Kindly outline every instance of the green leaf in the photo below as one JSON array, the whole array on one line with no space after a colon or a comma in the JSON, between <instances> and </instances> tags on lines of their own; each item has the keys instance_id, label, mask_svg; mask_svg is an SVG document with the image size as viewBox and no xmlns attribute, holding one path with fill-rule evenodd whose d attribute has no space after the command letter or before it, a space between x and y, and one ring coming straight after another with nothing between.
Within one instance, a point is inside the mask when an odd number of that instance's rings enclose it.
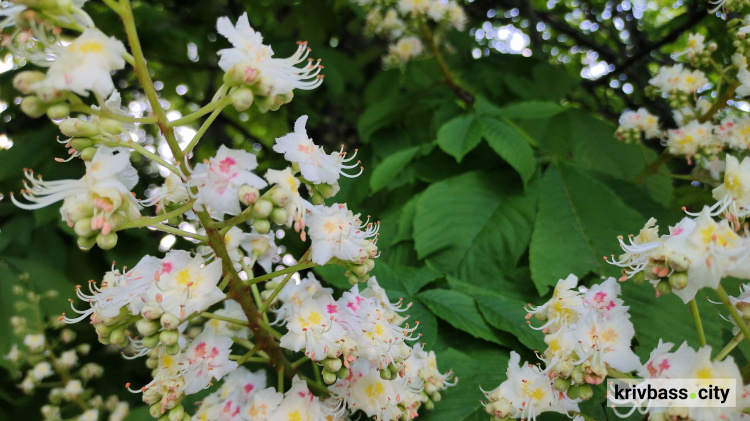
<instances>
[{"instance_id":1,"label":"green leaf","mask_svg":"<svg viewBox=\"0 0 750 421\"><path fill-rule=\"evenodd\" d=\"M384 159L373 171L370 180L370 186L373 193L377 192L388 184L412 159L420 149L417 145L400 151L393 154Z\"/></svg>"},{"instance_id":2,"label":"green leaf","mask_svg":"<svg viewBox=\"0 0 750 421\"><path fill-rule=\"evenodd\" d=\"M483 117L479 119L484 137L492 149L518 172L525 184L529 181L534 172L536 166L534 157L534 153L531 147L524 137L514 128L502 121L495 118L487 117Z\"/></svg>"},{"instance_id":3,"label":"green leaf","mask_svg":"<svg viewBox=\"0 0 750 421\"><path fill-rule=\"evenodd\" d=\"M546 348L542 333L531 328L527 322L526 317L527 313L525 307L529 300L524 297L516 296L510 291L500 293L490 290L491 285L484 288L469 284L452 277L448 277L448 281L452 289L461 291L473 297L476 301L480 311L484 318L491 326L512 334L524 345L533 350L542 350Z\"/></svg>"},{"instance_id":4,"label":"green leaf","mask_svg":"<svg viewBox=\"0 0 750 421\"><path fill-rule=\"evenodd\" d=\"M638 231L645 222L644 218L628 206L609 188L581 170L569 165L560 163L549 167L541 183L537 219L530 245L530 263L532 278L540 294L544 295L550 286L554 286L558 281L572 273L580 277L592 271L601 274L616 272L602 258L618 251L616 236Z\"/></svg>"},{"instance_id":5,"label":"green leaf","mask_svg":"<svg viewBox=\"0 0 750 421\"><path fill-rule=\"evenodd\" d=\"M347 276L345 276L346 269L344 267L336 265L327 265L325 266L320 266L313 268L313 271L317 277L326 283L342 290L348 290L352 287L348 281Z\"/></svg>"},{"instance_id":6,"label":"green leaf","mask_svg":"<svg viewBox=\"0 0 750 421\"><path fill-rule=\"evenodd\" d=\"M499 338L497 332L485 322L474 300L469 296L457 291L440 289L431 289L417 294L417 298L433 312L438 317L446 321L456 328L469 333L473 336L482 339L502 345L507 345L507 342Z\"/></svg>"},{"instance_id":7,"label":"green leaf","mask_svg":"<svg viewBox=\"0 0 750 421\"><path fill-rule=\"evenodd\" d=\"M380 101L373 104L364 111L359 119L358 130L361 138L364 143L368 142L373 133L379 129L390 124L397 118L401 116L402 114L411 103L412 95L401 95L397 94L388 97Z\"/></svg>"},{"instance_id":8,"label":"green leaf","mask_svg":"<svg viewBox=\"0 0 750 421\"><path fill-rule=\"evenodd\" d=\"M557 104L551 102L535 101L526 101L513 104L509 106L496 109L495 115L507 118L518 119L529 119L548 118L565 111L565 108Z\"/></svg>"},{"instance_id":9,"label":"green leaf","mask_svg":"<svg viewBox=\"0 0 750 421\"><path fill-rule=\"evenodd\" d=\"M514 268L520 257L525 251L530 240L534 214L535 194L521 194L511 188L500 173L470 172L434 184L427 188L418 201L414 224L415 247L420 258L430 257L437 268L446 272L462 273L461 278L469 280L479 271L495 272Z\"/></svg>"},{"instance_id":10,"label":"green leaf","mask_svg":"<svg viewBox=\"0 0 750 421\"><path fill-rule=\"evenodd\" d=\"M481 140L482 129L479 123L474 115L470 114L457 117L451 120L440 127L437 136L437 143L443 151L454 157L459 163L465 155L476 147Z\"/></svg>"},{"instance_id":11,"label":"green leaf","mask_svg":"<svg viewBox=\"0 0 750 421\"><path fill-rule=\"evenodd\" d=\"M402 241L407 241L413 239L413 223L416 212L418 200L421 194L416 195L405 204L402 206L399 218L397 232L390 245L394 245Z\"/></svg>"},{"instance_id":12,"label":"green leaf","mask_svg":"<svg viewBox=\"0 0 750 421\"><path fill-rule=\"evenodd\" d=\"M480 389L491 390L498 386L506 377L506 370L509 357L508 353L494 350L479 350L464 352L451 348L436 354L439 369L443 371L451 369L459 380L455 386L441 392L442 399L436 405L433 411L425 411L419 416L420 421L472 420L477 411L484 411L480 402L484 397ZM483 419L489 419L485 412Z\"/></svg>"}]
</instances>

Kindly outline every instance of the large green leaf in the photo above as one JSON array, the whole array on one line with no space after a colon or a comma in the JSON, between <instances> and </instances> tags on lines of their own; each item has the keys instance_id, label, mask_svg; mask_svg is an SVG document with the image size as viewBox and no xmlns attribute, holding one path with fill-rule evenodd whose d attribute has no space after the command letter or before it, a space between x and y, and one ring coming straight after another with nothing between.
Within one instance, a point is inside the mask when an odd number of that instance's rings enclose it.
<instances>
[{"instance_id":1,"label":"large green leaf","mask_svg":"<svg viewBox=\"0 0 750 421\"><path fill-rule=\"evenodd\" d=\"M540 294L545 294L550 286L572 273L580 277L592 271L600 274L613 273L613 269L602 258L618 251L616 236L636 232L647 221L634 210L626 205L611 189L582 170L560 162L549 167L541 183L537 219L530 245L530 263L532 278Z\"/></svg>"},{"instance_id":2,"label":"large green leaf","mask_svg":"<svg viewBox=\"0 0 750 421\"><path fill-rule=\"evenodd\" d=\"M479 120L481 124L483 136L493 150L517 171L525 184L529 181L534 172L536 166L534 157L534 153L531 147L524 137L519 133L517 129L498 119L490 117L481 117Z\"/></svg>"},{"instance_id":3,"label":"large green leaf","mask_svg":"<svg viewBox=\"0 0 750 421\"><path fill-rule=\"evenodd\" d=\"M471 282L475 279L498 277L498 272L514 268L520 257L525 251L530 239L534 215L535 197L533 190L524 194L513 189L500 173L470 172L433 184L427 188L418 201L414 224L415 247L420 258L431 257L431 261L442 271L460 274L461 278Z\"/></svg>"},{"instance_id":4,"label":"large green leaf","mask_svg":"<svg viewBox=\"0 0 750 421\"><path fill-rule=\"evenodd\" d=\"M417 296L419 300L423 303L438 317L446 321L458 329L462 330L471 334L472 336L502 345L510 345L507 341L499 335L497 331L487 324L479 311L475 301L470 296L454 290L436 289L420 292Z\"/></svg>"},{"instance_id":5,"label":"large green leaf","mask_svg":"<svg viewBox=\"0 0 750 421\"><path fill-rule=\"evenodd\" d=\"M457 385L441 392L441 401L437 403L433 411L425 411L418 419L425 421L439 421L450 420L467 421L476 419L476 411L482 411L481 401L484 397L480 389L491 390L498 386L506 377L506 372L509 356L506 352L491 350L467 350L463 352L450 348L437 354L438 368L443 371L452 370L458 379ZM487 414L481 419L488 419Z\"/></svg>"},{"instance_id":6,"label":"large green leaf","mask_svg":"<svg viewBox=\"0 0 750 421\"><path fill-rule=\"evenodd\" d=\"M454 118L440 127L437 136L437 143L443 151L454 157L459 163L466 154L475 148L481 140L482 130L480 123L472 113Z\"/></svg>"},{"instance_id":7,"label":"large green leaf","mask_svg":"<svg viewBox=\"0 0 750 421\"><path fill-rule=\"evenodd\" d=\"M374 193L385 187L412 159L419 150L418 145L410 148L404 149L389 156L382 161L373 171L370 180L370 186L373 193Z\"/></svg>"}]
</instances>

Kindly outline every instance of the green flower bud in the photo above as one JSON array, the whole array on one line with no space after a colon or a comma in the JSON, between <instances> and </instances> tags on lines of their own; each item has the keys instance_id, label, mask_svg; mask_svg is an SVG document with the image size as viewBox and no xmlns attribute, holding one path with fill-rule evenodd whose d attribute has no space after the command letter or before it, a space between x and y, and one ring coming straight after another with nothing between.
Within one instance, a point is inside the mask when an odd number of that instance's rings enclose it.
<instances>
[{"instance_id":1,"label":"green flower bud","mask_svg":"<svg viewBox=\"0 0 750 421\"><path fill-rule=\"evenodd\" d=\"M115 232L111 232L105 235L100 232L96 237L96 242L99 247L104 250L108 250L113 248L117 245L118 237Z\"/></svg>"},{"instance_id":2,"label":"green flower bud","mask_svg":"<svg viewBox=\"0 0 750 421\"><path fill-rule=\"evenodd\" d=\"M166 352L170 355L177 355L181 350L179 344L175 343L176 344L165 346L165 348Z\"/></svg>"},{"instance_id":3,"label":"green flower bud","mask_svg":"<svg viewBox=\"0 0 750 421\"><path fill-rule=\"evenodd\" d=\"M579 364L572 369L570 377L573 381L577 384L583 383L583 369Z\"/></svg>"},{"instance_id":4,"label":"green flower bud","mask_svg":"<svg viewBox=\"0 0 750 421\"><path fill-rule=\"evenodd\" d=\"M375 264L374 260L370 259L366 259L363 264L366 266L366 271L367 273L371 272L374 268Z\"/></svg>"},{"instance_id":5,"label":"green flower bud","mask_svg":"<svg viewBox=\"0 0 750 421\"><path fill-rule=\"evenodd\" d=\"M116 329L112 331L112 332L109 338L111 343L123 348L129 344L128 338L125 334L124 329Z\"/></svg>"},{"instance_id":6,"label":"green flower bud","mask_svg":"<svg viewBox=\"0 0 750 421\"><path fill-rule=\"evenodd\" d=\"M348 378L350 374L350 370L348 368L344 367L341 368L341 369L336 372L337 377L341 379L343 379Z\"/></svg>"},{"instance_id":7,"label":"green flower bud","mask_svg":"<svg viewBox=\"0 0 750 421\"><path fill-rule=\"evenodd\" d=\"M327 358L323 360L323 367L330 372L334 373L338 372L341 368L342 367L342 363L340 359L338 358Z\"/></svg>"},{"instance_id":8,"label":"green flower bud","mask_svg":"<svg viewBox=\"0 0 750 421\"><path fill-rule=\"evenodd\" d=\"M266 104L269 110L275 102L275 96L271 96L274 86L275 81L271 78L267 77L259 77L253 86L253 90L258 96L263 97L267 100Z\"/></svg>"},{"instance_id":9,"label":"green flower bud","mask_svg":"<svg viewBox=\"0 0 750 421\"><path fill-rule=\"evenodd\" d=\"M142 336L149 336L154 334L158 332L161 327L160 323L153 321L148 320L144 318L139 320L136 324L136 328Z\"/></svg>"},{"instance_id":10,"label":"green flower bud","mask_svg":"<svg viewBox=\"0 0 750 421\"><path fill-rule=\"evenodd\" d=\"M577 393L579 398L585 400L586 400L590 399L593 395L593 390L590 384L581 384L577 386Z\"/></svg>"},{"instance_id":11,"label":"green flower bud","mask_svg":"<svg viewBox=\"0 0 750 421\"><path fill-rule=\"evenodd\" d=\"M109 119L101 119L99 123L99 128L103 131L115 135L122 133L124 129L121 122Z\"/></svg>"},{"instance_id":12,"label":"green flower bud","mask_svg":"<svg viewBox=\"0 0 750 421\"><path fill-rule=\"evenodd\" d=\"M177 405L169 411L168 416L168 420L171 421L182 421L185 415L184 407L181 405Z\"/></svg>"},{"instance_id":13,"label":"green flower bud","mask_svg":"<svg viewBox=\"0 0 750 421\"><path fill-rule=\"evenodd\" d=\"M645 275L643 271L638 271L640 272L635 273L632 278L633 282L637 284L641 284L645 282Z\"/></svg>"},{"instance_id":14,"label":"green flower bud","mask_svg":"<svg viewBox=\"0 0 750 421\"><path fill-rule=\"evenodd\" d=\"M256 219L253 224L253 227L258 233L263 234L270 232L270 227L271 229L270 222L266 219Z\"/></svg>"},{"instance_id":15,"label":"green flower bud","mask_svg":"<svg viewBox=\"0 0 750 421\"><path fill-rule=\"evenodd\" d=\"M47 109L47 116L51 119L56 120L66 118L70 115L70 106L66 103L59 103L51 106Z\"/></svg>"},{"instance_id":16,"label":"green flower bud","mask_svg":"<svg viewBox=\"0 0 750 421\"><path fill-rule=\"evenodd\" d=\"M688 277L687 273L683 272L675 272L668 277L669 284L673 289L678 290L684 289L688 283Z\"/></svg>"},{"instance_id":17,"label":"green flower bud","mask_svg":"<svg viewBox=\"0 0 750 421\"><path fill-rule=\"evenodd\" d=\"M429 399L424 402L423 403L423 407L424 405L425 409L430 410L434 409L434 403L430 400Z\"/></svg>"},{"instance_id":18,"label":"green flower bud","mask_svg":"<svg viewBox=\"0 0 750 421\"><path fill-rule=\"evenodd\" d=\"M149 358L146 360L146 364L147 368L152 369L154 369L158 367L158 358Z\"/></svg>"},{"instance_id":19,"label":"green flower bud","mask_svg":"<svg viewBox=\"0 0 750 421\"><path fill-rule=\"evenodd\" d=\"M96 238L92 236L93 237L79 237L77 240L77 244L80 249L85 251L91 249L96 243Z\"/></svg>"},{"instance_id":20,"label":"green flower bud","mask_svg":"<svg viewBox=\"0 0 750 421\"><path fill-rule=\"evenodd\" d=\"M357 285L361 280L357 275L353 273L349 273L348 278L349 283L352 285Z\"/></svg>"},{"instance_id":21,"label":"green flower bud","mask_svg":"<svg viewBox=\"0 0 750 421\"><path fill-rule=\"evenodd\" d=\"M177 317L169 313L166 313L161 316L160 321L162 327L167 330L173 330L177 329L180 323L180 319Z\"/></svg>"},{"instance_id":22,"label":"green flower bud","mask_svg":"<svg viewBox=\"0 0 750 421\"><path fill-rule=\"evenodd\" d=\"M17 74L13 79L13 85L15 89L16 89L24 95L28 95L32 92L31 87L32 85L45 79L47 77L44 73L37 71L22 71Z\"/></svg>"},{"instance_id":23,"label":"green flower bud","mask_svg":"<svg viewBox=\"0 0 750 421\"><path fill-rule=\"evenodd\" d=\"M89 237L93 234L93 230L91 228L91 218L83 218L76 221L73 227L75 233L80 237Z\"/></svg>"},{"instance_id":24,"label":"green flower bud","mask_svg":"<svg viewBox=\"0 0 750 421\"><path fill-rule=\"evenodd\" d=\"M179 332L176 330L164 330L159 333L159 338L163 344L168 345L173 345L178 343L179 337Z\"/></svg>"},{"instance_id":25,"label":"green flower bud","mask_svg":"<svg viewBox=\"0 0 750 421\"><path fill-rule=\"evenodd\" d=\"M58 102L64 99L66 92L57 90L57 89L50 87L44 87L36 90L36 94L42 102L46 104L50 104Z\"/></svg>"},{"instance_id":26,"label":"green flower bud","mask_svg":"<svg viewBox=\"0 0 750 421\"><path fill-rule=\"evenodd\" d=\"M286 210L287 209L277 207L275 208L274 208L270 216L270 219L275 223L281 225L286 224L288 219L288 214Z\"/></svg>"},{"instance_id":27,"label":"green flower bud","mask_svg":"<svg viewBox=\"0 0 750 421\"><path fill-rule=\"evenodd\" d=\"M235 90L230 94L230 98L233 106L238 112L242 112L250 108L253 102L254 98L253 91L247 88L242 87Z\"/></svg>"},{"instance_id":28,"label":"green flower bud","mask_svg":"<svg viewBox=\"0 0 750 421\"><path fill-rule=\"evenodd\" d=\"M567 391L567 395L569 399L577 399L579 398L578 389L578 385L573 385L569 387Z\"/></svg>"},{"instance_id":29,"label":"green flower bud","mask_svg":"<svg viewBox=\"0 0 750 421\"><path fill-rule=\"evenodd\" d=\"M152 334L154 335L147 336L143 338L142 343L146 348L153 349L157 347L160 341L159 334Z\"/></svg>"},{"instance_id":30,"label":"green flower bud","mask_svg":"<svg viewBox=\"0 0 750 421\"><path fill-rule=\"evenodd\" d=\"M337 189L333 186L329 184L323 183L316 185L317 189L324 198L332 198L335 193Z\"/></svg>"},{"instance_id":31,"label":"green flower bud","mask_svg":"<svg viewBox=\"0 0 750 421\"><path fill-rule=\"evenodd\" d=\"M275 188L270 192L270 196L269 198L271 202L275 205L279 207L285 207L290 199L289 194L281 189L279 188Z\"/></svg>"},{"instance_id":32,"label":"green flower bud","mask_svg":"<svg viewBox=\"0 0 750 421\"><path fill-rule=\"evenodd\" d=\"M85 149L80 152L80 157L85 161L91 161L95 155L96 153L97 148L91 147Z\"/></svg>"},{"instance_id":33,"label":"green flower bud","mask_svg":"<svg viewBox=\"0 0 750 421\"><path fill-rule=\"evenodd\" d=\"M257 95L254 102L258 108L261 113L264 113L270 110L274 103L273 97L263 96L260 93L256 92Z\"/></svg>"},{"instance_id":34,"label":"green flower bud","mask_svg":"<svg viewBox=\"0 0 750 421\"><path fill-rule=\"evenodd\" d=\"M337 378L336 374L329 371L325 369L322 370L322 375L323 381L327 384L332 384L336 382Z\"/></svg>"},{"instance_id":35,"label":"green flower bud","mask_svg":"<svg viewBox=\"0 0 750 421\"><path fill-rule=\"evenodd\" d=\"M253 214L254 218L259 219L265 219L270 215L274 208L273 203L265 199L261 199L256 201L253 206Z\"/></svg>"},{"instance_id":36,"label":"green flower bud","mask_svg":"<svg viewBox=\"0 0 750 421\"><path fill-rule=\"evenodd\" d=\"M312 194L311 201L314 205L322 205L326 202L324 198L318 190L314 190Z\"/></svg>"},{"instance_id":37,"label":"green flower bud","mask_svg":"<svg viewBox=\"0 0 750 421\"><path fill-rule=\"evenodd\" d=\"M390 370L387 369L389 368L386 368L379 370L379 372L381 379L386 380L391 380L391 374Z\"/></svg>"},{"instance_id":38,"label":"green flower bud","mask_svg":"<svg viewBox=\"0 0 750 421\"><path fill-rule=\"evenodd\" d=\"M70 144L72 148L78 151L83 151L83 150L93 146L94 144L93 140L89 138L73 138L70 140Z\"/></svg>"},{"instance_id":39,"label":"green flower bud","mask_svg":"<svg viewBox=\"0 0 750 421\"><path fill-rule=\"evenodd\" d=\"M364 277L367 273L367 267L364 263L360 265L352 265L350 268L351 272L355 274L359 278Z\"/></svg>"},{"instance_id":40,"label":"green flower bud","mask_svg":"<svg viewBox=\"0 0 750 421\"><path fill-rule=\"evenodd\" d=\"M283 104L287 104L291 102L293 100L294 96L293 90L283 94L278 95L281 99L283 102Z\"/></svg>"},{"instance_id":41,"label":"green flower bud","mask_svg":"<svg viewBox=\"0 0 750 421\"><path fill-rule=\"evenodd\" d=\"M742 302L738 302L736 305L737 309L741 312L743 318L748 319L750 319L750 304Z\"/></svg>"},{"instance_id":42,"label":"green flower bud","mask_svg":"<svg viewBox=\"0 0 750 421\"><path fill-rule=\"evenodd\" d=\"M433 402L439 402L441 399L441 394L438 392L434 392L430 397Z\"/></svg>"},{"instance_id":43,"label":"green flower bud","mask_svg":"<svg viewBox=\"0 0 750 421\"><path fill-rule=\"evenodd\" d=\"M162 403L158 402L154 404L149 408L149 412L152 417L158 419L162 414L161 410L162 412L161 404Z\"/></svg>"},{"instance_id":44,"label":"green flower bud","mask_svg":"<svg viewBox=\"0 0 750 421\"><path fill-rule=\"evenodd\" d=\"M559 391L562 392L566 391L570 388L571 384L571 380L569 378L557 377L554 382L554 388Z\"/></svg>"},{"instance_id":45,"label":"green flower bud","mask_svg":"<svg viewBox=\"0 0 750 421\"><path fill-rule=\"evenodd\" d=\"M47 111L47 107L38 97L34 96L27 96L23 98L20 107L23 113L32 118L38 118L44 115Z\"/></svg>"},{"instance_id":46,"label":"green flower bud","mask_svg":"<svg viewBox=\"0 0 750 421\"><path fill-rule=\"evenodd\" d=\"M64 135L71 137L93 137L97 135L101 132L99 128L96 124L76 118L69 118L60 123L59 128Z\"/></svg>"},{"instance_id":47,"label":"green flower bud","mask_svg":"<svg viewBox=\"0 0 750 421\"><path fill-rule=\"evenodd\" d=\"M656 289L656 290L659 295L665 295L671 293L672 289L672 287L668 281L662 281L657 284Z\"/></svg>"}]
</instances>

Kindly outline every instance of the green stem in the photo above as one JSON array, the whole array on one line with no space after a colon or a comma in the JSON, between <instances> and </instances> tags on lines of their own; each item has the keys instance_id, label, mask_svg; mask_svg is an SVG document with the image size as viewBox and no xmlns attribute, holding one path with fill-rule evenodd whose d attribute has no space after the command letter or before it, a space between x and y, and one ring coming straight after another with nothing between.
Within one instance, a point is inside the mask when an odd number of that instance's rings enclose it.
<instances>
[{"instance_id":1,"label":"green stem","mask_svg":"<svg viewBox=\"0 0 750 421\"><path fill-rule=\"evenodd\" d=\"M238 365L242 365L247 362L251 362L266 363L268 362L268 358L262 357L256 357L246 356L250 353L241 356L237 355L230 355L228 360L232 360L237 361Z\"/></svg>"},{"instance_id":2,"label":"green stem","mask_svg":"<svg viewBox=\"0 0 750 421\"><path fill-rule=\"evenodd\" d=\"M298 367L307 361L311 360L308 358L310 357L305 356L292 363L292 366L296 368L297 367Z\"/></svg>"},{"instance_id":3,"label":"green stem","mask_svg":"<svg viewBox=\"0 0 750 421\"><path fill-rule=\"evenodd\" d=\"M297 267L303 266L306 263L313 263L311 262L304 262L310 253L311 248L307 250L300 259L303 263L293 266L284 270L265 275L254 279L257 284L259 278L267 277L271 275L279 276L278 272L286 272L287 274L280 284L275 288L273 292L263 304L259 311L262 314L266 312L268 308L291 278L294 273L302 269Z\"/></svg>"},{"instance_id":4,"label":"green stem","mask_svg":"<svg viewBox=\"0 0 750 421\"><path fill-rule=\"evenodd\" d=\"M726 90L722 96L715 102L709 110L698 119L699 123L704 123L708 121L718 112L725 107L728 101L733 98L736 90L741 84L738 80L734 80L728 85Z\"/></svg>"},{"instance_id":5,"label":"green stem","mask_svg":"<svg viewBox=\"0 0 750 421\"><path fill-rule=\"evenodd\" d=\"M182 230L168 225L162 224L151 224L147 226L157 230L165 232L184 237L192 238L205 243L209 240L207 236L197 234Z\"/></svg>"},{"instance_id":6,"label":"green stem","mask_svg":"<svg viewBox=\"0 0 750 421\"><path fill-rule=\"evenodd\" d=\"M131 49L135 63L135 72L147 98L157 119L157 124L165 138L172 152L176 162L182 162L183 155L180 149L172 128L169 124L166 114L159 101L158 95L148 71L144 54L139 39L136 28L131 6L129 0L120 0L120 4L122 9L120 14Z\"/></svg>"},{"instance_id":7,"label":"green stem","mask_svg":"<svg viewBox=\"0 0 750 421\"><path fill-rule=\"evenodd\" d=\"M100 116L100 117L121 122L128 123L153 124L157 122L157 117L153 116L140 118L131 117L110 112L105 109L98 110L83 104L78 104L71 107L71 111Z\"/></svg>"},{"instance_id":8,"label":"green stem","mask_svg":"<svg viewBox=\"0 0 750 421\"><path fill-rule=\"evenodd\" d=\"M127 142L120 142L123 146L128 147L133 149L142 155L163 166L176 175L182 178L181 172L174 166L168 163L162 158L154 153L147 150L143 146L136 142L131 140Z\"/></svg>"},{"instance_id":9,"label":"green stem","mask_svg":"<svg viewBox=\"0 0 750 421\"><path fill-rule=\"evenodd\" d=\"M226 103L227 98L221 100L215 101L208 104L196 111L180 118L172 121L170 123L171 126L180 126L185 125L191 122L196 120L206 114L213 111L218 107L223 107L231 103L231 99Z\"/></svg>"},{"instance_id":10,"label":"green stem","mask_svg":"<svg viewBox=\"0 0 750 421\"><path fill-rule=\"evenodd\" d=\"M688 302L691 310L696 327L697 333L698 331L699 342L702 347L706 345L706 340L701 318L700 317L699 310L695 298L694 298Z\"/></svg>"},{"instance_id":11,"label":"green stem","mask_svg":"<svg viewBox=\"0 0 750 421\"><path fill-rule=\"evenodd\" d=\"M216 103L220 105L218 106L204 122L199 129L185 149L184 152L185 155L189 154L211 125L221 112L225 106L229 104L231 101L228 97Z\"/></svg>"},{"instance_id":12,"label":"green stem","mask_svg":"<svg viewBox=\"0 0 750 421\"><path fill-rule=\"evenodd\" d=\"M750 328L747 326L735 307L730 303L729 297L721 284L720 283L715 290L720 299L722 303L729 311L731 316L739 328L741 332L745 338L750 338Z\"/></svg>"},{"instance_id":13,"label":"green stem","mask_svg":"<svg viewBox=\"0 0 750 421\"><path fill-rule=\"evenodd\" d=\"M453 76L443 58L438 47L435 43L433 35L426 23L423 20L420 24L420 28L423 36L423 39L429 47L439 66L444 78L444 83L453 91L456 96L465 102L468 106L472 106L475 100L474 96L469 92L463 88L457 85Z\"/></svg>"},{"instance_id":14,"label":"green stem","mask_svg":"<svg viewBox=\"0 0 750 421\"><path fill-rule=\"evenodd\" d=\"M657 173L658 169L673 156L666 151L664 151L661 155L644 168L639 174L637 174L634 180L634 184L638 185L642 184L645 179L651 175Z\"/></svg>"},{"instance_id":15,"label":"green stem","mask_svg":"<svg viewBox=\"0 0 750 421\"><path fill-rule=\"evenodd\" d=\"M235 226L252 218L253 216L253 206L249 206L239 214L227 220L223 221L213 221L209 223L209 226L213 228L223 228Z\"/></svg>"},{"instance_id":16,"label":"green stem","mask_svg":"<svg viewBox=\"0 0 750 421\"><path fill-rule=\"evenodd\" d=\"M206 318L214 319L243 326L247 326L247 321L239 319L223 316L208 312L204 312L199 315Z\"/></svg>"},{"instance_id":17,"label":"green stem","mask_svg":"<svg viewBox=\"0 0 750 421\"><path fill-rule=\"evenodd\" d=\"M278 378L277 383L278 381L277 388L279 391L284 390L284 367L281 367L278 372Z\"/></svg>"},{"instance_id":18,"label":"green stem","mask_svg":"<svg viewBox=\"0 0 750 421\"><path fill-rule=\"evenodd\" d=\"M188 201L182 206L172 211L151 217L144 217L123 223L117 228L119 230L149 226L171 219L171 218L179 216L192 209L193 205L193 201Z\"/></svg>"},{"instance_id":19,"label":"green stem","mask_svg":"<svg viewBox=\"0 0 750 421\"><path fill-rule=\"evenodd\" d=\"M104 3L111 9L116 13L121 16L123 12L123 10L122 6L117 3L116 1L112 0L103 0Z\"/></svg>"},{"instance_id":20,"label":"green stem","mask_svg":"<svg viewBox=\"0 0 750 421\"><path fill-rule=\"evenodd\" d=\"M282 275L291 274L306 269L318 266L318 264L310 261L306 261L290 267L277 271L267 274L256 277L252 279L247 283L251 285L259 283L264 281L269 280ZM306 253L302 259L306 257L308 253Z\"/></svg>"},{"instance_id":21,"label":"green stem","mask_svg":"<svg viewBox=\"0 0 750 421\"><path fill-rule=\"evenodd\" d=\"M720 361L724 359L733 349L740 344L743 338L744 340L744 335L740 332L718 353L715 358L716 361Z\"/></svg>"},{"instance_id":22,"label":"green stem","mask_svg":"<svg viewBox=\"0 0 750 421\"><path fill-rule=\"evenodd\" d=\"M607 375L614 378L619 379L632 379L633 377L631 374L622 372L611 367L607 367Z\"/></svg>"}]
</instances>

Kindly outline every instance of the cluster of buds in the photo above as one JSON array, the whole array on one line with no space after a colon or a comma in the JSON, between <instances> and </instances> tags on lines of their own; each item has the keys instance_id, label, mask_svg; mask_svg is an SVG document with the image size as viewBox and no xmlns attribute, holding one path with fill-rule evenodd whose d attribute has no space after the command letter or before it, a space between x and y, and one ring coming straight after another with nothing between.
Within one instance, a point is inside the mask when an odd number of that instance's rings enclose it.
<instances>
[{"instance_id":1,"label":"cluster of buds","mask_svg":"<svg viewBox=\"0 0 750 421\"><path fill-rule=\"evenodd\" d=\"M68 117L70 113L70 107L67 101L68 93L51 88L39 89L33 89L37 84L45 80L46 76L44 73L37 71L22 71L15 76L13 80L13 86L24 95L20 105L21 110L27 115L32 118L37 118L46 114L49 118L54 120Z\"/></svg>"}]
</instances>

